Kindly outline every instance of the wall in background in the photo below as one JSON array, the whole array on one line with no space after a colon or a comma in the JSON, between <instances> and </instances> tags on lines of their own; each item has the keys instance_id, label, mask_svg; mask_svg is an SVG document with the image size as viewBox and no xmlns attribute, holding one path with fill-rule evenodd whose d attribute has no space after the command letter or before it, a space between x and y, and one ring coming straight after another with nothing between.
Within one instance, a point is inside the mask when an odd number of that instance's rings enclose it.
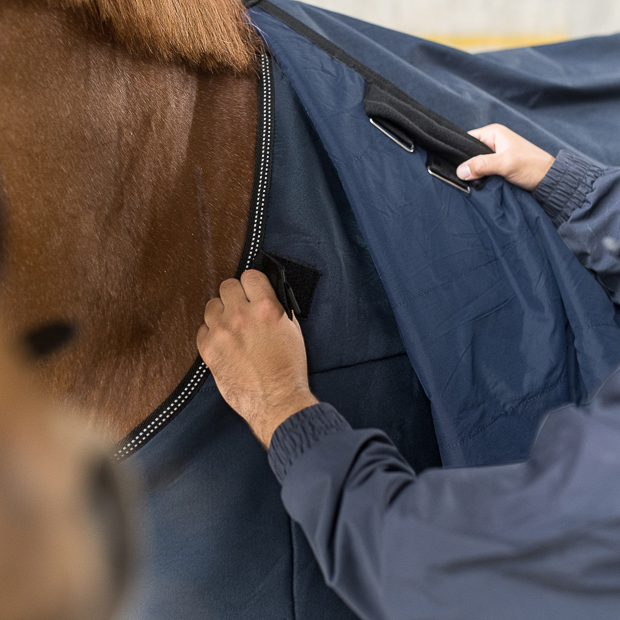
<instances>
[{"instance_id":1,"label":"wall in background","mask_svg":"<svg viewBox=\"0 0 620 620\"><path fill-rule=\"evenodd\" d=\"M567 39L620 32L620 0L306 0L308 3L378 24L472 51L549 43Z\"/></svg>"}]
</instances>

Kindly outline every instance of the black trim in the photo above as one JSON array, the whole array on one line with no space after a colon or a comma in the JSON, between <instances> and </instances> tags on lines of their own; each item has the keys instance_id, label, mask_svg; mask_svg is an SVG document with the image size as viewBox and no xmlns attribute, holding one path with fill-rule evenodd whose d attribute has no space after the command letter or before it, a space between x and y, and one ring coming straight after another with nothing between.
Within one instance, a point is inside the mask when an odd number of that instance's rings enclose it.
<instances>
[{"instance_id":1,"label":"black trim","mask_svg":"<svg viewBox=\"0 0 620 620\"><path fill-rule=\"evenodd\" d=\"M255 6L274 17L305 38L336 60L360 74L369 83L365 104L367 113L372 116L368 108L371 101L392 102L384 108L394 108L399 112L405 111L405 117L409 117L417 127L416 136L416 144L439 155L456 166L474 156L493 153L488 147L455 124L418 102L391 82L360 62L343 50L299 20L267 0L247 1L246 7ZM387 115L373 114L385 119ZM394 122L396 118L386 118Z\"/></svg>"},{"instance_id":2,"label":"black trim","mask_svg":"<svg viewBox=\"0 0 620 620\"><path fill-rule=\"evenodd\" d=\"M274 131L274 102L272 65L267 53L263 53L260 58L261 73L259 78L256 159L253 191L245 245L237 272L237 278L251 264L262 247L265 231L267 212L267 199L269 194L272 164ZM113 448L112 459L116 462L120 462L135 453L179 415L200 389L211 373L199 356L187 374L167 399Z\"/></svg>"},{"instance_id":3,"label":"black trim","mask_svg":"<svg viewBox=\"0 0 620 620\"><path fill-rule=\"evenodd\" d=\"M116 462L122 461L138 450L170 423L183 409L188 402L193 398L210 374L209 370L200 357L198 357L190 370L168 398L143 421L113 448L112 459Z\"/></svg>"}]
</instances>

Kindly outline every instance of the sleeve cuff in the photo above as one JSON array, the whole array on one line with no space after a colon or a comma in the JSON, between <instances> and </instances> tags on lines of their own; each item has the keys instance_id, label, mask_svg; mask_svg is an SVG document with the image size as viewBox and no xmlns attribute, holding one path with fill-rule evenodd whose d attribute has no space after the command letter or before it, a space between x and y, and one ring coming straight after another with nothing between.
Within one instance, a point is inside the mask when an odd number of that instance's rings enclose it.
<instances>
[{"instance_id":1,"label":"sleeve cuff","mask_svg":"<svg viewBox=\"0 0 620 620\"><path fill-rule=\"evenodd\" d=\"M337 411L334 407L326 403L319 404L306 408L287 419L277 428L272 438L268 454L269 463L278 481L282 483L294 461L302 455L323 438L343 430L351 429L350 425Z\"/></svg>"},{"instance_id":2,"label":"sleeve cuff","mask_svg":"<svg viewBox=\"0 0 620 620\"><path fill-rule=\"evenodd\" d=\"M586 201L588 195L593 189L594 182L603 174L605 170L573 152L561 150L558 155L552 167L533 193L534 198L538 201L556 228L568 220L573 212L583 206Z\"/></svg>"}]
</instances>

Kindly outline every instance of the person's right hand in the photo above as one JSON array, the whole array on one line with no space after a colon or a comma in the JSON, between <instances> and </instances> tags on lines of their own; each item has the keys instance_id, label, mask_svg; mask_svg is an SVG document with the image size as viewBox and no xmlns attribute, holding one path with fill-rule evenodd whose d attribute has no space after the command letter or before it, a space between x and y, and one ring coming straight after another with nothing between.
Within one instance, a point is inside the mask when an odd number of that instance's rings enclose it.
<instances>
[{"instance_id":1,"label":"person's right hand","mask_svg":"<svg viewBox=\"0 0 620 620\"><path fill-rule=\"evenodd\" d=\"M494 151L494 154L476 156L460 165L457 170L457 174L463 181L469 181L491 175L500 175L510 182L528 191L534 191L545 176L555 161L554 157L504 126L499 124L492 124L481 128L470 131L469 134L481 141Z\"/></svg>"}]
</instances>

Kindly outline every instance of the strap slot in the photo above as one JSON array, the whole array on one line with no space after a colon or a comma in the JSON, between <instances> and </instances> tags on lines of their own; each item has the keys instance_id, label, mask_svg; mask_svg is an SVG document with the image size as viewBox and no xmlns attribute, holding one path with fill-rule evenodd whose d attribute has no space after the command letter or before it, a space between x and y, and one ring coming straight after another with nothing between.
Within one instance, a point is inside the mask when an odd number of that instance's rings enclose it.
<instances>
[{"instance_id":1,"label":"strap slot","mask_svg":"<svg viewBox=\"0 0 620 620\"><path fill-rule=\"evenodd\" d=\"M415 145L411 140L406 141L397 136L393 126L388 122L380 119L376 119L371 117L369 122L389 138L409 153L415 153ZM387 129L389 125L391 129Z\"/></svg>"},{"instance_id":2,"label":"strap slot","mask_svg":"<svg viewBox=\"0 0 620 620\"><path fill-rule=\"evenodd\" d=\"M459 190L467 194L471 194L471 188L464 184L460 185L454 182L443 176L431 167L432 166L428 164L427 169L430 175Z\"/></svg>"}]
</instances>

